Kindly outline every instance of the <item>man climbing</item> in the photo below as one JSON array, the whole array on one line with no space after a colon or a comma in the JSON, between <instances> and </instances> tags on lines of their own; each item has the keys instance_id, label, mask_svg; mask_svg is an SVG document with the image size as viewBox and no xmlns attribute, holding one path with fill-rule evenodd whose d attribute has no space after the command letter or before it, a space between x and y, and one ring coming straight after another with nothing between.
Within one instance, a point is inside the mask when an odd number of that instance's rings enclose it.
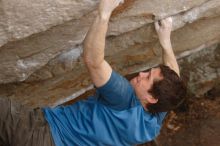
<instances>
[{"instance_id":1,"label":"man climbing","mask_svg":"<svg viewBox=\"0 0 220 146\"><path fill-rule=\"evenodd\" d=\"M112 11L123 1L119 0L101 0L99 5L97 17L95 19L87 34L83 44L84 48L83 57L96 90L96 94L90 97L86 100L82 100L68 106L60 106L53 108L49 108L29 110L19 105L14 103L7 99L0 98L1 109L0 130L0 145L23 146L50 146L54 145L59 146L103 146L107 145L114 146L126 146L140 144L153 140L159 133L162 123L167 111L174 109L182 102L186 92L185 87L179 76L179 68L172 49L170 38L172 23L172 18L167 18L159 22L155 22L155 27L161 44L163 48L163 59L164 65L151 69L147 72L140 72L139 75L132 79L130 82L114 71L104 58L105 39L109 21Z\"/></svg>"}]
</instances>

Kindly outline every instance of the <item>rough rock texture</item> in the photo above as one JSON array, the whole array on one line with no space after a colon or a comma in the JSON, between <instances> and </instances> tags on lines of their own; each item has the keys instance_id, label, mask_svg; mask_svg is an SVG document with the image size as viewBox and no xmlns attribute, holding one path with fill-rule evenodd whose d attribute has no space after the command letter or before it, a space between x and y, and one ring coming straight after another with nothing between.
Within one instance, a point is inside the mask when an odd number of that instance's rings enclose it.
<instances>
[{"instance_id":1,"label":"rough rock texture","mask_svg":"<svg viewBox=\"0 0 220 146\"><path fill-rule=\"evenodd\" d=\"M81 58L82 49L81 44L97 12L94 10L97 6L98 0L65 0L45 0L37 1L31 0L27 1L3 0L0 3L0 85L0 95L12 98L31 106L57 105L67 100L74 98L88 88L91 83ZM220 42L220 0L186 0L182 1L170 0L156 0L152 1L146 0L125 0L125 3L119 7L113 12L109 27L106 48L106 58L110 63L114 69L125 75L145 69L160 63L161 48L154 30L153 22L168 16L173 16L174 30L172 34L172 41L173 47L178 58L182 58L205 48L210 48L211 45L216 44ZM196 67L190 75L190 86L199 85L194 77L198 76L201 77L197 72L202 72ZM196 57L193 66L199 66L201 69L205 63L198 64ZM204 80L211 79L215 78L204 76ZM205 49L209 54L213 49ZM189 64L187 69L191 69L192 64ZM209 62L213 61L213 54L210 59ZM196 56L201 60L201 55ZM220 64L218 59L216 64ZM208 68L210 72L214 71ZM197 90L192 88L194 92ZM186 60L183 62L190 62Z\"/></svg>"},{"instance_id":2,"label":"rough rock texture","mask_svg":"<svg viewBox=\"0 0 220 146\"><path fill-rule=\"evenodd\" d=\"M87 81L88 77L86 72L77 72L74 74L70 72L62 76L48 80L37 82L33 82L13 84L0 85L0 97L6 96L16 100L24 104L32 107L45 106L55 106L71 100L77 97L82 94L86 91L92 89L92 86L87 86L91 83ZM216 80L219 80L220 72L219 60L220 52L220 47L215 44L210 46L206 46L205 48L198 48L195 50L189 52L185 52L184 57L178 61L181 67L181 71L182 75L185 79L188 85L189 91L190 91L197 95L202 95L209 90L214 87ZM144 66L143 70L146 68Z\"/></svg>"},{"instance_id":3,"label":"rough rock texture","mask_svg":"<svg viewBox=\"0 0 220 146\"><path fill-rule=\"evenodd\" d=\"M75 68L75 63L79 56L79 47L88 29L94 18L96 11L91 11L96 7L97 1L66 1L64 2L59 0L53 1L22 1L9 0L5 1L2 1L2 9L1 24L2 39L0 39L5 45L0 48L1 52L0 57L1 64L0 83L20 82L25 80L32 75L32 80L36 80L50 78L57 74L57 72L64 73ZM124 5L118 8L113 14L108 35L120 35L132 31L137 32L137 29L151 25L154 20L173 15L174 17L174 29L179 28L183 26L187 23L191 23L199 19L208 19L219 16L220 10L220 1L216 0L199 0L193 1L191 0L183 1L165 0L162 4L160 0L153 1L139 0L127 0ZM61 64L65 68L51 69L47 70L41 71L42 68L48 64L49 65ZM131 42L128 40L124 42L126 49ZM70 51L72 55L65 56L66 51ZM216 28L210 28L219 33ZM215 22L218 28L219 22ZM138 37L133 35L130 37ZM55 57L57 60L53 60ZM200 42L201 44L205 42ZM38 71L41 73L36 73Z\"/></svg>"},{"instance_id":4,"label":"rough rock texture","mask_svg":"<svg viewBox=\"0 0 220 146\"><path fill-rule=\"evenodd\" d=\"M220 78L220 46L217 47L217 49L215 45L208 49L204 49L192 55L181 60L180 63L182 66L182 70L184 75L188 80L188 87L191 91L197 97L203 96L203 95L217 84Z\"/></svg>"}]
</instances>

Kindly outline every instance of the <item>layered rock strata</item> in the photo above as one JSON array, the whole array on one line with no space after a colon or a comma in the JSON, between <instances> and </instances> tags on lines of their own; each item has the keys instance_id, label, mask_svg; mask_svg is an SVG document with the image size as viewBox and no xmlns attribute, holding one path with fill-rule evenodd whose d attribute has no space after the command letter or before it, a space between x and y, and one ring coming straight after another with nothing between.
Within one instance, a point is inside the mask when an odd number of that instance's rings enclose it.
<instances>
[{"instance_id":1,"label":"layered rock strata","mask_svg":"<svg viewBox=\"0 0 220 146\"><path fill-rule=\"evenodd\" d=\"M55 0L34 1L30 1L2 0L0 7L0 63L0 95L9 97L17 100L23 103L34 107L48 105L53 106L76 97L87 89L91 87L89 77L81 58L82 49L81 44L97 12L94 10L97 6L98 0L68 1ZM209 46L220 42L220 0L190 0L182 1L166 0L162 2L159 0L152 1L142 0L125 0L125 3L115 10L110 21L106 45L106 59L109 61L113 68L124 75L143 70L161 63L161 49L154 29L153 22L172 15L174 23L174 30L172 34L172 42L175 53L180 60L194 52L195 54L204 49L208 53L212 52L210 48L217 48ZM195 62L193 67L199 67L193 70L197 74L199 68L206 63ZM201 80L191 79L190 80L190 85L198 85ZM213 59L213 55L208 55L212 58L211 60L205 59L211 63ZM215 78L208 77L204 79L211 80ZM201 61L202 54L197 56ZM190 71L191 64L186 70ZM191 73L190 78L196 76ZM220 64L218 59L215 64ZM218 50L214 55L218 54ZM186 58L185 62L189 62ZM193 91L198 91L194 88Z\"/></svg>"}]
</instances>

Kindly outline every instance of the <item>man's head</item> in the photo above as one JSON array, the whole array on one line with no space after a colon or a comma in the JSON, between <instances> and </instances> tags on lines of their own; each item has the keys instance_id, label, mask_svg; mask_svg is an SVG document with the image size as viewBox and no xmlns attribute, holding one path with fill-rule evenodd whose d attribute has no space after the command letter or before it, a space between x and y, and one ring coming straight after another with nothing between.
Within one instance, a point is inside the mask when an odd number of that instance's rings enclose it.
<instances>
[{"instance_id":1,"label":"man's head","mask_svg":"<svg viewBox=\"0 0 220 146\"><path fill-rule=\"evenodd\" d=\"M158 112L168 111L176 108L183 100L186 94L186 88L183 82L177 74L172 70L168 67L164 65L159 65L159 67L153 68L146 72L140 72L139 75L132 79L130 82L143 106L148 110L153 113Z\"/></svg>"}]
</instances>

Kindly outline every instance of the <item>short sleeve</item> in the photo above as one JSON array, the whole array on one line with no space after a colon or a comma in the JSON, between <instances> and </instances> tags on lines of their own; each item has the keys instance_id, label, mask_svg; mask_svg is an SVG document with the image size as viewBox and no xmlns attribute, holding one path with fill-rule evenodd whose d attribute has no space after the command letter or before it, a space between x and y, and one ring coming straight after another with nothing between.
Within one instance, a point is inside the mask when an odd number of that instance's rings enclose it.
<instances>
[{"instance_id":1,"label":"short sleeve","mask_svg":"<svg viewBox=\"0 0 220 146\"><path fill-rule=\"evenodd\" d=\"M135 100L134 97L135 96L133 88L127 79L120 75L114 71L112 71L110 79L108 80L106 84L98 88L97 89L96 91L99 101L103 104L117 110L121 110L129 108L132 104L132 101Z\"/></svg>"}]
</instances>

